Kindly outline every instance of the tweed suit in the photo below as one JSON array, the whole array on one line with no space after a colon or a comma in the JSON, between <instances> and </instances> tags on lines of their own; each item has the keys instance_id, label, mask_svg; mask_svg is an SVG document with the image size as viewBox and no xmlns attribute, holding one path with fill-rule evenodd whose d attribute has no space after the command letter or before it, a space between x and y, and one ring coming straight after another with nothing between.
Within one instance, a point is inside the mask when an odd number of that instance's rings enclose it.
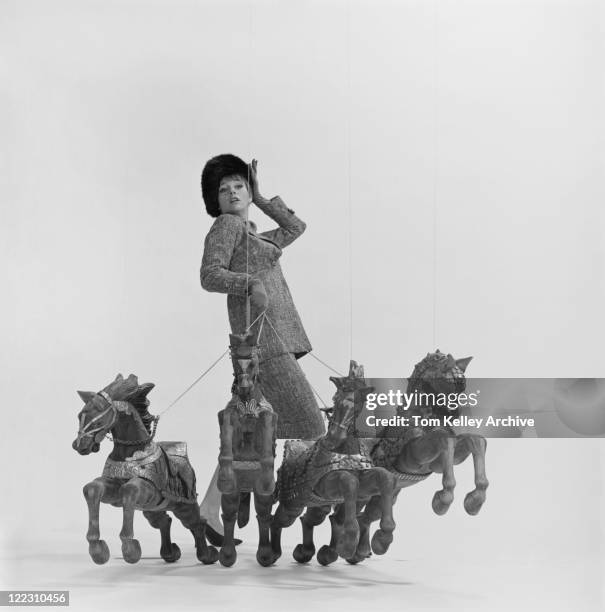
<instances>
[{"instance_id":1,"label":"tweed suit","mask_svg":"<svg viewBox=\"0 0 605 612\"><path fill-rule=\"evenodd\" d=\"M278 414L278 437L313 439L324 433L323 420L312 391L296 359L310 351L311 346L293 301L279 262L283 248L290 244L304 232L306 226L283 202L278 196L270 200L261 200L255 204L280 226L274 230L256 234L254 226L246 231L246 221L242 217L231 214L222 214L215 221L206 238L201 269L201 283L203 288L212 292L228 293L227 308L232 332L242 334L246 328L246 307L248 284L252 278L260 278L265 288L268 299L266 314L275 329L267 322L263 324L258 343L260 350L260 379L263 392ZM261 312L251 304L250 322L254 321ZM258 334L261 326L259 320L251 329Z\"/></svg>"}]
</instances>

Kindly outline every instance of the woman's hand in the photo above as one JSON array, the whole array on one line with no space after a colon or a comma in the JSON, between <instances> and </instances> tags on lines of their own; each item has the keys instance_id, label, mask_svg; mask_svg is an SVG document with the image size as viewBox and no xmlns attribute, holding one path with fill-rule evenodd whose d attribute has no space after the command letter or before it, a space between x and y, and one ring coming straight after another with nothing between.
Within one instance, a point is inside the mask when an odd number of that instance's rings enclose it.
<instances>
[{"instance_id":1,"label":"woman's hand","mask_svg":"<svg viewBox=\"0 0 605 612\"><path fill-rule=\"evenodd\" d=\"M265 199L260 193L258 184L257 165L258 161L254 158L248 166L249 172L250 187L252 191L252 200L254 203L258 203L258 201L262 201Z\"/></svg>"},{"instance_id":2,"label":"woman's hand","mask_svg":"<svg viewBox=\"0 0 605 612\"><path fill-rule=\"evenodd\" d=\"M262 311L266 310L268 302L268 297L266 291L262 282L260 279L253 279L249 282L248 289L248 295L250 296L250 300L251 304Z\"/></svg>"}]
</instances>

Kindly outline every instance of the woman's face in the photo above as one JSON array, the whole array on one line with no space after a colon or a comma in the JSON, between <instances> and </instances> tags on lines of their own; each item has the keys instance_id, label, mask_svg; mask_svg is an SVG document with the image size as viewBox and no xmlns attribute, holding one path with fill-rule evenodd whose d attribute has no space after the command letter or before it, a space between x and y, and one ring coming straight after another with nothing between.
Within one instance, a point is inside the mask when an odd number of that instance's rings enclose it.
<instances>
[{"instance_id":1,"label":"woman's face","mask_svg":"<svg viewBox=\"0 0 605 612\"><path fill-rule=\"evenodd\" d=\"M218 200L221 214L232 214L245 217L248 208L252 200L248 188L247 182L240 176L229 176L223 178L220 183L218 191Z\"/></svg>"}]
</instances>

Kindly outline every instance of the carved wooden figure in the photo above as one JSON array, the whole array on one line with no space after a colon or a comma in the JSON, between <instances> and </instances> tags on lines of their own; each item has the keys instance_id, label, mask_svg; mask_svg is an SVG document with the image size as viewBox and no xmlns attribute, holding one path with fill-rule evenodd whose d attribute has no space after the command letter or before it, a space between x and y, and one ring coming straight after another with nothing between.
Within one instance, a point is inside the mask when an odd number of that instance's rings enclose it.
<instances>
[{"instance_id":1,"label":"carved wooden figure","mask_svg":"<svg viewBox=\"0 0 605 612\"><path fill-rule=\"evenodd\" d=\"M467 494L464 501L464 507L468 514L476 515L485 501L488 482L485 471L485 455L487 443L483 436L472 434L458 434L449 426L442 423L438 426L421 427L389 428L385 433L385 437L375 441L370 455L374 464L388 469L396 478L395 499L401 489L408 487L424 480L434 473L442 473L442 489L434 494L432 505L434 512L441 515L446 513L454 499L455 478L453 468L472 455L474 464L475 489ZM439 394L458 394L464 392L466 387L465 370L472 358L456 359L437 350L418 363L408 381L407 393L411 395L415 391L437 398ZM360 539L356 554L347 561L354 563L361 561L370 555L369 530L372 522L380 519L382 511L379 499L372 499L359 516ZM448 414L458 416L458 410L451 411L447 408L429 404L421 406L413 406L403 414L409 418L413 414L441 418Z\"/></svg>"},{"instance_id":2,"label":"carved wooden figure","mask_svg":"<svg viewBox=\"0 0 605 612\"><path fill-rule=\"evenodd\" d=\"M89 509L89 526L87 534L90 555L95 563L102 564L109 560L109 550L105 541L100 539L99 520L100 502L123 508L123 525L120 533L124 561L137 563L141 556L140 543L134 538L133 521L135 510L142 510L145 517L153 527L160 530L161 538L160 556L168 563L180 559L180 548L170 540L171 519L166 511L171 511L194 536L197 558L204 564L214 563L218 558L217 549L207 545L205 536L206 522L200 518L196 495L195 473L187 457L186 442L153 442L156 419L149 412L147 395L155 385L151 383L139 385L137 377L131 374L126 380L120 375L99 393L78 391L85 404L78 416L79 426L77 437L72 446L81 455L97 452L104 437L111 431L114 447L105 464L102 476L85 485L83 492Z\"/></svg>"},{"instance_id":3,"label":"carved wooden figure","mask_svg":"<svg viewBox=\"0 0 605 612\"><path fill-rule=\"evenodd\" d=\"M321 548L317 556L319 562L325 566L340 557L348 558L355 554L359 537L357 509L375 496L381 508L380 530L375 533L372 545L376 554L384 554L392 541L395 525L392 515L394 479L388 469L372 466L369 455L355 433L355 422L363 406L366 394L373 389L366 386L362 367L351 361L349 376L345 378L330 378L337 386L333 410L326 435L315 443L298 441L286 442L283 461L278 473L277 495L279 503L272 522L271 541L275 561L281 556L281 530L290 526L306 507L307 511L301 519L304 541L294 549L294 558L301 563L307 562L314 556L313 528L320 524L335 505L340 504L340 511L331 519L333 536L330 545Z\"/></svg>"},{"instance_id":4,"label":"carved wooden figure","mask_svg":"<svg viewBox=\"0 0 605 612\"><path fill-rule=\"evenodd\" d=\"M236 560L234 533L235 521L241 527L248 523L250 494L253 493L259 529L259 542L256 560L263 566L271 565L273 559L269 533L275 483L274 474L275 444L277 429L277 415L262 393L258 378L259 368L259 350L252 335L231 335L230 337L235 380L232 390L233 396L226 408L219 412L220 442L218 485L221 496L222 515L224 526L224 542L219 554L219 561L225 566L232 566Z\"/></svg>"}]
</instances>

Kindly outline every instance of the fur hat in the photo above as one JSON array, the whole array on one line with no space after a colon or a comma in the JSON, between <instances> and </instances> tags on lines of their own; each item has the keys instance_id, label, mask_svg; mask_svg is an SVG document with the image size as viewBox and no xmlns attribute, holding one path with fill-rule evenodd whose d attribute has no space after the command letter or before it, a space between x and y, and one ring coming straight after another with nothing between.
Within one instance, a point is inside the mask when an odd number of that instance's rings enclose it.
<instances>
[{"instance_id":1,"label":"fur hat","mask_svg":"<svg viewBox=\"0 0 605 612\"><path fill-rule=\"evenodd\" d=\"M240 158L231 154L221 154L210 159L203 168L201 179L202 194L208 214L213 217L218 217L220 214L220 209L218 201L218 191L221 180L225 177L235 175L239 175L247 179L249 172L248 165Z\"/></svg>"}]
</instances>

